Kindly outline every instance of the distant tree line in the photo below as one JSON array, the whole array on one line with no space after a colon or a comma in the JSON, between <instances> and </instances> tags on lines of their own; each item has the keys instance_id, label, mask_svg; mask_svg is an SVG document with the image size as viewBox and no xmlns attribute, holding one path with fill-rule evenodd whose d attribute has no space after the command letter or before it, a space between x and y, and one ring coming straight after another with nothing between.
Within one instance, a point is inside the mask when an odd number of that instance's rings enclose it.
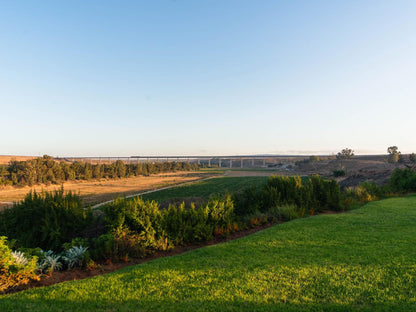
<instances>
[{"instance_id":1,"label":"distant tree line","mask_svg":"<svg viewBox=\"0 0 416 312\"><path fill-rule=\"evenodd\" d=\"M83 161L78 161L71 163L54 161L52 157L45 155L43 157L25 161L19 161L13 160L7 165L0 165L0 185L21 185L19 186L29 185L29 186L41 183L59 183L72 180L86 180L104 178L123 178L133 176L137 176L154 174L166 172L198 170L198 165L185 162L136 163L134 164L127 164L120 160L110 164L93 164Z\"/></svg>"}]
</instances>

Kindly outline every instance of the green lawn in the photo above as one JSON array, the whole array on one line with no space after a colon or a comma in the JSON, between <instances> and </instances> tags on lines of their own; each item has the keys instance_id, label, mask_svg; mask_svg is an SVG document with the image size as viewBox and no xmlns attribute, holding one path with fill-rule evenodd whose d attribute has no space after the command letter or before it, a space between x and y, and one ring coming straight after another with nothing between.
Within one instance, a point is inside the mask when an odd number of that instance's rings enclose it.
<instances>
[{"instance_id":1,"label":"green lawn","mask_svg":"<svg viewBox=\"0 0 416 312\"><path fill-rule=\"evenodd\" d=\"M361 208L345 214L324 215L295 220L231 242L203 248L169 258L159 259L106 275L84 280L64 283L41 289L35 289L12 295L0 296L0 311L86 311L90 310L107 311L416 311L416 196L410 196L405 198L394 198L368 204Z\"/></svg>"},{"instance_id":2,"label":"green lawn","mask_svg":"<svg viewBox=\"0 0 416 312\"><path fill-rule=\"evenodd\" d=\"M191 197L201 197L207 200L211 194L219 194L227 192L231 193L253 184L265 183L268 177L218 177L182 186L172 188L151 193L141 196L146 200L155 200L159 202L169 199L181 199Z\"/></svg>"}]
</instances>

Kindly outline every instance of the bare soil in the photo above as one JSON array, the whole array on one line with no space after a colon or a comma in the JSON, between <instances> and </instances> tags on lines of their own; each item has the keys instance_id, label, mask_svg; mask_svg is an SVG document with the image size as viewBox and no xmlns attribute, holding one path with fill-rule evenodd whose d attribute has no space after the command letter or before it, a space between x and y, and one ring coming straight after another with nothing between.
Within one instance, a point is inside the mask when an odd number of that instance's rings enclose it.
<instances>
[{"instance_id":1,"label":"bare soil","mask_svg":"<svg viewBox=\"0 0 416 312\"><path fill-rule=\"evenodd\" d=\"M394 163L390 163L386 161L387 156L381 155L377 155L373 156L357 156L351 159L343 160L342 163L338 160L334 159L329 159L321 161L303 163L301 162L295 164L290 172L291 174L306 175L318 174L325 177L334 178L333 171L342 169L346 172L346 176L343 177L335 178L338 181L342 188L356 186L361 182L368 181L373 181L378 185L387 184L392 173L397 168L405 168L404 164Z\"/></svg>"}]
</instances>

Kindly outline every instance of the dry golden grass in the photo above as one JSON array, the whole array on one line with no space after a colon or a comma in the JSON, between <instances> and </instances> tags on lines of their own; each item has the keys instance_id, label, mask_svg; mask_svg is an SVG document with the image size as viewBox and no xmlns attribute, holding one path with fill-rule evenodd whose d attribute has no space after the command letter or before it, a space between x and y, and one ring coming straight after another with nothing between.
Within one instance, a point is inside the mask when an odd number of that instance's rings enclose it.
<instances>
[{"instance_id":1,"label":"dry golden grass","mask_svg":"<svg viewBox=\"0 0 416 312\"><path fill-rule=\"evenodd\" d=\"M196 180L208 177L213 174L202 172L176 172L174 173L165 173L148 176L133 177L121 179L103 179L91 181L73 181L63 183L65 191L73 191L79 193L84 201L85 205L91 205L114 199L118 196L126 196L162 187ZM52 191L60 188L62 185L39 185L31 187L27 186L18 188L9 186L0 188L0 208L11 204L12 202L22 200L26 194L32 190L39 192L43 190Z\"/></svg>"},{"instance_id":2,"label":"dry golden grass","mask_svg":"<svg viewBox=\"0 0 416 312\"><path fill-rule=\"evenodd\" d=\"M7 165L12 160L22 161L26 161L32 159L40 157L38 156L20 156L4 155L0 155L0 165Z\"/></svg>"}]
</instances>

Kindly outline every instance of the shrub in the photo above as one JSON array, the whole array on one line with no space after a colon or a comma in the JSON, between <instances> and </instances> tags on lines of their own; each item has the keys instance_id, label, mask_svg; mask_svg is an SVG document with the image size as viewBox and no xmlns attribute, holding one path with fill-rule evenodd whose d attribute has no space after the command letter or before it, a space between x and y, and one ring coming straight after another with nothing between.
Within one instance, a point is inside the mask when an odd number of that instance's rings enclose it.
<instances>
[{"instance_id":1,"label":"shrub","mask_svg":"<svg viewBox=\"0 0 416 312\"><path fill-rule=\"evenodd\" d=\"M333 170L333 176L336 177L342 177L346 175L346 174L345 170L340 169L338 170Z\"/></svg>"},{"instance_id":2,"label":"shrub","mask_svg":"<svg viewBox=\"0 0 416 312\"><path fill-rule=\"evenodd\" d=\"M7 209L0 213L0 235L6 235L11 238L16 239L18 247L40 247L43 249L49 249L60 250L63 243L70 241L79 235L79 232L92 223L93 219L91 211L83 208L81 200L79 196L70 192L64 193L63 187L59 190L54 192L29 193L23 201L14 204L13 208Z\"/></svg>"},{"instance_id":3,"label":"shrub","mask_svg":"<svg viewBox=\"0 0 416 312\"><path fill-rule=\"evenodd\" d=\"M416 190L416 172L411 169L402 169L396 168L398 169L395 169L391 176L390 181L390 185L393 191L398 192L415 192Z\"/></svg>"},{"instance_id":4,"label":"shrub","mask_svg":"<svg viewBox=\"0 0 416 312\"><path fill-rule=\"evenodd\" d=\"M236 197L236 210L239 216L251 215L258 211L262 213L267 213L272 208L289 205L297 206L297 211L301 216L306 211L320 212L326 209L340 210L341 191L337 182L333 180L327 181L316 175L303 180L299 177L272 176L268 178L266 185L258 189L253 188L242 191Z\"/></svg>"},{"instance_id":5,"label":"shrub","mask_svg":"<svg viewBox=\"0 0 416 312\"><path fill-rule=\"evenodd\" d=\"M90 252L92 258L96 260L102 260L102 259L114 261L126 260L130 257L139 258L150 252L150 250L146 250L145 246L146 244L144 237L126 228L119 228L111 233L102 235L99 237L93 240L93 248Z\"/></svg>"},{"instance_id":6,"label":"shrub","mask_svg":"<svg viewBox=\"0 0 416 312\"><path fill-rule=\"evenodd\" d=\"M60 261L61 257L60 255L55 255L52 250L50 250L46 252L43 252L43 255L37 265L37 268L42 272L47 272L50 274L57 270L62 270L63 266L62 262Z\"/></svg>"},{"instance_id":7,"label":"shrub","mask_svg":"<svg viewBox=\"0 0 416 312\"><path fill-rule=\"evenodd\" d=\"M93 239L93 248L90 252L93 259L97 260L106 259L115 259L118 257L117 254L116 243L114 235L110 234L104 234L96 238Z\"/></svg>"},{"instance_id":8,"label":"shrub","mask_svg":"<svg viewBox=\"0 0 416 312\"><path fill-rule=\"evenodd\" d=\"M253 185L245 188L240 191L233 194L233 198L235 210L234 211L236 215L241 217L248 215L252 215L261 210L264 205L262 203L262 197L259 195L261 194L258 186Z\"/></svg>"},{"instance_id":9,"label":"shrub","mask_svg":"<svg viewBox=\"0 0 416 312\"><path fill-rule=\"evenodd\" d=\"M277 220L284 221L289 221L295 219L299 217L299 209L297 206L293 205L281 205L283 206L278 206L272 207L269 211L269 215L272 217L277 218Z\"/></svg>"},{"instance_id":10,"label":"shrub","mask_svg":"<svg viewBox=\"0 0 416 312\"><path fill-rule=\"evenodd\" d=\"M7 238L3 236L0 239L0 293L3 293L19 287L28 283L32 280L39 280L39 278L36 274L36 263L37 259L36 257L28 258L22 253L18 252L14 252L8 247L7 242Z\"/></svg>"},{"instance_id":11,"label":"shrub","mask_svg":"<svg viewBox=\"0 0 416 312\"><path fill-rule=\"evenodd\" d=\"M19 251L12 251L11 254L14 259L14 262L18 265L23 266L23 267L27 265L29 261L28 260L25 256L23 252Z\"/></svg>"},{"instance_id":12,"label":"shrub","mask_svg":"<svg viewBox=\"0 0 416 312\"><path fill-rule=\"evenodd\" d=\"M89 256L87 256L87 247L79 246L74 246L67 250L62 258L66 263L69 270L76 266L82 266L82 265Z\"/></svg>"}]
</instances>

